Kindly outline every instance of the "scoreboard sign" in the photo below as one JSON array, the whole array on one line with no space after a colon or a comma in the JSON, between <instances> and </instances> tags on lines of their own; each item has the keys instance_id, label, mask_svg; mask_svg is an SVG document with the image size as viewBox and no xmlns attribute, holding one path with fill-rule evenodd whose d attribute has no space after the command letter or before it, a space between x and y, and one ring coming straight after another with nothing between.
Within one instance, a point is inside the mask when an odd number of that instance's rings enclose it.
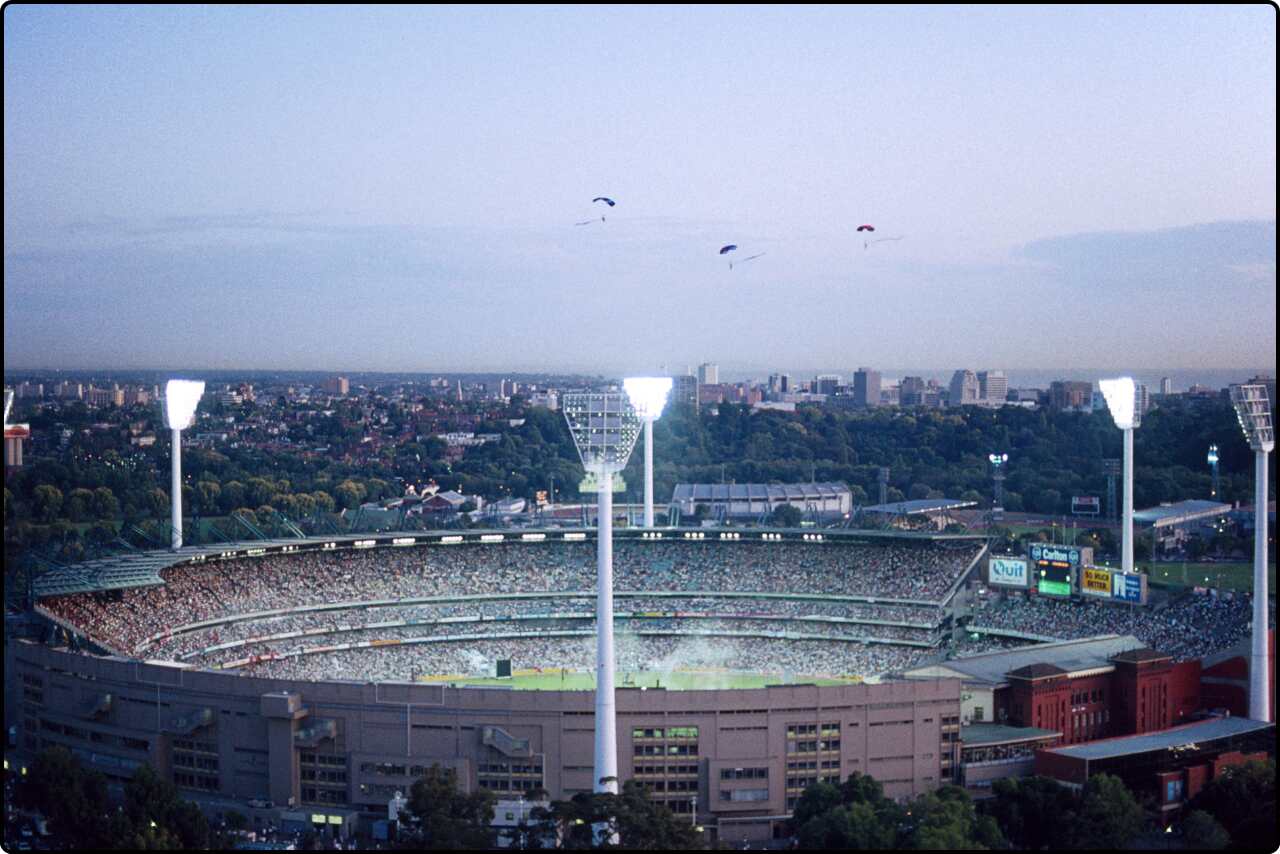
<instances>
[{"instance_id":1,"label":"scoreboard sign","mask_svg":"<svg viewBox=\"0 0 1280 854\"><path fill-rule=\"evenodd\" d=\"M1112 594L1112 585L1111 574L1109 570L1090 567L1084 569L1080 577L1080 590L1082 594L1110 598Z\"/></svg>"},{"instance_id":2,"label":"scoreboard sign","mask_svg":"<svg viewBox=\"0 0 1280 854\"><path fill-rule=\"evenodd\" d=\"M998 557L991 557L989 564L988 582L993 586L997 585L1024 588L1028 586L1028 568L1027 561L1022 558Z\"/></svg>"},{"instance_id":3,"label":"scoreboard sign","mask_svg":"<svg viewBox=\"0 0 1280 854\"><path fill-rule=\"evenodd\" d=\"M1072 496L1072 513L1075 515L1085 515L1096 516L1100 514L1101 503L1099 496Z\"/></svg>"},{"instance_id":4,"label":"scoreboard sign","mask_svg":"<svg viewBox=\"0 0 1280 854\"><path fill-rule=\"evenodd\" d=\"M1035 569L1038 593L1066 597L1071 595L1073 577L1081 562L1081 549L1074 547L1050 545L1037 543L1030 546L1029 553Z\"/></svg>"}]
</instances>

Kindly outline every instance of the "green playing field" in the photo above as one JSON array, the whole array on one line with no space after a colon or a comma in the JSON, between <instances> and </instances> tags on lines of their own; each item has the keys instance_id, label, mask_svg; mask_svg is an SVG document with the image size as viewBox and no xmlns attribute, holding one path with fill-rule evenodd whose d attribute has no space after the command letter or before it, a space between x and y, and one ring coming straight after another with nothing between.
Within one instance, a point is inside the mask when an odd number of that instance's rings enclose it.
<instances>
[{"instance_id":1,"label":"green playing field","mask_svg":"<svg viewBox=\"0 0 1280 854\"><path fill-rule=\"evenodd\" d=\"M660 673L647 671L636 673L618 673L616 679L617 688L662 688L672 690L704 690L760 688L770 685L787 683L798 684L802 683L824 685L855 684L861 681L858 677L838 678L794 676L786 680L782 674L759 674L718 671L695 672L681 671ZM509 687L516 690L594 690L596 677L593 672L569 671L548 669L541 672L534 670L517 670L511 678L492 678L455 675L420 677L419 681L477 687Z\"/></svg>"}]
</instances>

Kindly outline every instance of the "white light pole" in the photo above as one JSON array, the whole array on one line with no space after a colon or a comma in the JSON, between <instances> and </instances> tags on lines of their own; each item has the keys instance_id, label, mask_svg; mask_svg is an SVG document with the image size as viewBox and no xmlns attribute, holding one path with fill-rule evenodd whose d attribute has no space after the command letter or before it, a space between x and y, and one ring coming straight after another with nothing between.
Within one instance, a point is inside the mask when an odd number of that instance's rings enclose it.
<instances>
[{"instance_id":1,"label":"white light pole","mask_svg":"<svg viewBox=\"0 0 1280 854\"><path fill-rule=\"evenodd\" d=\"M1252 641L1250 671L1250 690L1249 717L1255 720L1270 722L1273 718L1270 706L1270 664L1268 658L1269 611L1268 602L1267 549L1268 455L1274 448L1274 432L1267 389L1264 384L1231 385L1231 399L1244 434L1255 455L1255 528Z\"/></svg>"},{"instance_id":2,"label":"white light pole","mask_svg":"<svg viewBox=\"0 0 1280 854\"><path fill-rule=\"evenodd\" d=\"M1099 381L1099 386L1116 426L1122 430L1124 439L1123 472L1122 570L1126 573L1134 572L1133 543L1133 432L1140 425L1141 415L1136 406L1136 383L1130 376L1115 379Z\"/></svg>"},{"instance_id":3,"label":"white light pole","mask_svg":"<svg viewBox=\"0 0 1280 854\"><path fill-rule=\"evenodd\" d=\"M167 381L164 398L164 414L166 427L170 428L172 437L171 496L171 550L176 551L182 547L181 448L181 431L193 424L195 411L205 386L204 381L178 380Z\"/></svg>"},{"instance_id":4,"label":"white light pole","mask_svg":"<svg viewBox=\"0 0 1280 854\"><path fill-rule=\"evenodd\" d=\"M576 393L563 396L565 417L588 477L583 484L583 492L591 487L593 477L598 496L597 667L595 745L595 792L618 793L616 714L614 683L615 667L613 634L612 535L612 509L616 475L624 469L638 437L639 419L627 396L619 393Z\"/></svg>"},{"instance_id":5,"label":"white light pole","mask_svg":"<svg viewBox=\"0 0 1280 854\"><path fill-rule=\"evenodd\" d=\"M653 503L653 423L660 417L673 383L671 377L639 377L624 379L624 388L637 414L643 421L645 430L644 483L644 528L652 528L654 524Z\"/></svg>"}]
</instances>

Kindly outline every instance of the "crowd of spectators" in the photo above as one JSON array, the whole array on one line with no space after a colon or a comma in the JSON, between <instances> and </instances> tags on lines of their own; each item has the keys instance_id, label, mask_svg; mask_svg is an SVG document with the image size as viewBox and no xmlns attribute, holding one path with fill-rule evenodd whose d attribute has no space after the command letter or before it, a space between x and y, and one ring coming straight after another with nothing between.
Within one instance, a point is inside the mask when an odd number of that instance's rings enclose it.
<instances>
[{"instance_id":1,"label":"crowd of spectators","mask_svg":"<svg viewBox=\"0 0 1280 854\"><path fill-rule=\"evenodd\" d=\"M909 668L923 661L928 651L912 647L847 642L724 637L702 638L666 636L618 635L615 646L619 676L629 672L713 669L734 672L775 673L782 677L821 676L871 676ZM589 633L575 637L549 637L533 634L524 637L382 647L371 656L368 650L341 651L261 661L244 668L252 675L286 679L332 680L336 674L359 674L358 681L412 680L424 676L487 676L496 659L511 659L513 669L546 668L589 671L595 667L595 640Z\"/></svg>"},{"instance_id":2,"label":"crowd of spectators","mask_svg":"<svg viewBox=\"0 0 1280 854\"><path fill-rule=\"evenodd\" d=\"M1246 637L1251 629L1252 599L1248 593L1218 594L1187 592L1157 607L1136 607L1090 600L1070 601L1051 599L1047 597L1006 598L977 603L972 612L972 626L1015 631L1062 640L1109 634L1133 635L1154 650L1172 655L1178 661L1196 658L1231 647ZM1270 601L1271 625L1275 623L1275 599Z\"/></svg>"},{"instance_id":3,"label":"crowd of spectators","mask_svg":"<svg viewBox=\"0 0 1280 854\"><path fill-rule=\"evenodd\" d=\"M440 546L360 551L311 552L176 566L162 571L163 586L46 598L40 605L113 649L136 655L149 639L181 625L263 611L319 604L459 595L592 591L596 580L596 547L589 543ZM923 610L929 616L911 622L937 623L937 606L979 555L980 545L899 544L702 543L621 541L614 549L614 586L618 592L718 591L858 597L878 600L864 603L860 615L873 619L898 619ZM920 609L879 600L911 600L936 607Z\"/></svg>"},{"instance_id":4,"label":"crowd of spectators","mask_svg":"<svg viewBox=\"0 0 1280 854\"><path fill-rule=\"evenodd\" d=\"M307 611L268 617L252 617L178 633L159 639L134 653L153 658L192 660L199 652L214 646L303 632L313 645L318 637L335 636L329 643L348 642L357 628L403 622L418 625L435 625L438 632L464 621L525 620L567 615L595 621L595 594L578 594L535 599L471 600L377 607L353 607L340 610ZM794 632L825 633L927 642L937 639L941 610L827 601L734 597L656 597L620 595L615 598L615 618L620 621L632 618L654 626L655 615L674 614L682 618L717 618L797 620L787 629ZM884 625L877 622L845 622L856 620L878 620L909 625Z\"/></svg>"}]
</instances>

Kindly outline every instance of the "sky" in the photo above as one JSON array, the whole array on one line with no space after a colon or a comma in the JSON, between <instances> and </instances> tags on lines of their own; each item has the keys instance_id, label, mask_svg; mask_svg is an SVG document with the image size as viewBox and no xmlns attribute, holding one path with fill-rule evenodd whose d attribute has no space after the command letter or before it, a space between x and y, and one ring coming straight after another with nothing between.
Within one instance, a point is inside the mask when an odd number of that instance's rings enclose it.
<instances>
[{"instance_id":1,"label":"sky","mask_svg":"<svg viewBox=\"0 0 1280 854\"><path fill-rule=\"evenodd\" d=\"M961 367L1274 368L1276 361L1276 12L1272 6L998 7L70 7L4 7L4 368L158 368L434 371L546 370L645 374L713 360L725 371L942 365ZM731 242L757 259L730 267L717 249ZM867 222L891 240L868 246L855 228Z\"/></svg>"}]
</instances>

